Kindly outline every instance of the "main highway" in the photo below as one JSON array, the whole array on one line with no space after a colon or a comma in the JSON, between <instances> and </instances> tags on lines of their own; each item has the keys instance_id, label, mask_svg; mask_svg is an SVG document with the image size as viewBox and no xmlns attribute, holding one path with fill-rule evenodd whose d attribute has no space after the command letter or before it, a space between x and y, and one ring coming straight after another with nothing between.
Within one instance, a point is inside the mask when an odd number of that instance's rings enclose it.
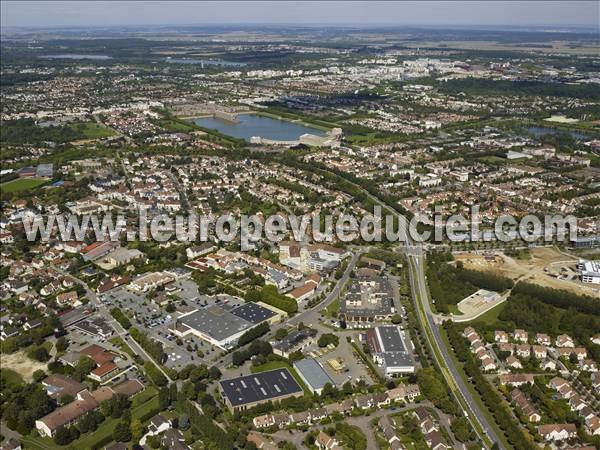
<instances>
[{"instance_id":1,"label":"main highway","mask_svg":"<svg viewBox=\"0 0 600 450\"><path fill-rule=\"evenodd\" d=\"M461 376L457 367L442 337L430 305L430 298L425 279L425 261L423 244L412 239L409 232L409 223L405 216L389 206L360 186L345 179L366 195L377 204L397 217L400 225L399 229L401 244L401 250L406 254L409 264L409 275L411 290L415 304L418 319L431 353L442 375L468 420L486 448L490 449L495 442L501 449L505 448L496 431L489 421L485 413L475 400L471 392Z\"/></svg>"}]
</instances>

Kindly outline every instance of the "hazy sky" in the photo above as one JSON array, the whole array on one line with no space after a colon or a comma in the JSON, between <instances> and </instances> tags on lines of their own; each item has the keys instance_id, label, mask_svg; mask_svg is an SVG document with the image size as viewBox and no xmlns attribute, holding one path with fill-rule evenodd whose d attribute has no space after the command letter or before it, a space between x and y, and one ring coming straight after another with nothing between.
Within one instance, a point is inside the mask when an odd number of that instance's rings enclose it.
<instances>
[{"instance_id":1,"label":"hazy sky","mask_svg":"<svg viewBox=\"0 0 600 450\"><path fill-rule=\"evenodd\" d=\"M59 26L102 25L207 24L346 24L377 25L391 24L410 25L528 25L600 26L599 1L411 1L356 2L333 1L324 2L304 1L287 2L283 1L238 1L204 2L182 1L19 1L1 0L1 26Z\"/></svg>"}]
</instances>

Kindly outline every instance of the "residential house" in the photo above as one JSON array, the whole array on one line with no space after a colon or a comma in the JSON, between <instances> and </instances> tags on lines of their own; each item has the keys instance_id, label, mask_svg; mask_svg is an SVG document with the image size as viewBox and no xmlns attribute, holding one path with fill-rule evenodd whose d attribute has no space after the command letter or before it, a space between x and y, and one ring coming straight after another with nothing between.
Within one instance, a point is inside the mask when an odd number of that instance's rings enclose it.
<instances>
[{"instance_id":1,"label":"residential house","mask_svg":"<svg viewBox=\"0 0 600 450\"><path fill-rule=\"evenodd\" d=\"M495 333L495 342L500 343L508 343L508 334L504 331L500 330L496 330Z\"/></svg>"},{"instance_id":2,"label":"residential house","mask_svg":"<svg viewBox=\"0 0 600 450\"><path fill-rule=\"evenodd\" d=\"M564 334L560 334L562 335L557 336L555 343L556 347L565 347L574 348L575 346L574 340L568 335Z\"/></svg>"},{"instance_id":3,"label":"residential house","mask_svg":"<svg viewBox=\"0 0 600 450\"><path fill-rule=\"evenodd\" d=\"M533 345L532 347L533 355L538 359L543 359L547 357L547 350L546 346L542 345Z\"/></svg>"},{"instance_id":4,"label":"residential house","mask_svg":"<svg viewBox=\"0 0 600 450\"><path fill-rule=\"evenodd\" d=\"M506 365L514 369L520 369L523 367L519 359L512 355L510 355L506 360Z\"/></svg>"},{"instance_id":5,"label":"residential house","mask_svg":"<svg viewBox=\"0 0 600 450\"><path fill-rule=\"evenodd\" d=\"M545 425L541 425L537 427L538 432L542 438L546 441L554 441L565 440L577 436L577 430L575 424L547 424Z\"/></svg>"},{"instance_id":6,"label":"residential house","mask_svg":"<svg viewBox=\"0 0 600 450\"><path fill-rule=\"evenodd\" d=\"M516 347L516 355L522 358L529 358L530 354L530 346L527 344L517 344Z\"/></svg>"},{"instance_id":7,"label":"residential house","mask_svg":"<svg viewBox=\"0 0 600 450\"><path fill-rule=\"evenodd\" d=\"M520 386L524 384L528 384L533 385L534 381L534 374L502 374L498 377L500 385L505 385Z\"/></svg>"},{"instance_id":8,"label":"residential house","mask_svg":"<svg viewBox=\"0 0 600 450\"><path fill-rule=\"evenodd\" d=\"M528 341L528 335L527 331L520 329L515 329L513 334L513 338L516 342L527 343Z\"/></svg>"},{"instance_id":9,"label":"residential house","mask_svg":"<svg viewBox=\"0 0 600 450\"><path fill-rule=\"evenodd\" d=\"M315 445L320 449L325 450L341 450L341 446L340 446L338 441L322 431L320 431L315 441Z\"/></svg>"},{"instance_id":10,"label":"residential house","mask_svg":"<svg viewBox=\"0 0 600 450\"><path fill-rule=\"evenodd\" d=\"M551 345L551 341L550 337L546 334L542 333L537 333L535 339L535 343L539 345L546 346L547 346Z\"/></svg>"},{"instance_id":11,"label":"residential house","mask_svg":"<svg viewBox=\"0 0 600 450\"><path fill-rule=\"evenodd\" d=\"M424 435L424 437L428 447L432 450L443 450L451 448L450 446L446 444L443 438L441 433L438 431L433 431Z\"/></svg>"}]
</instances>

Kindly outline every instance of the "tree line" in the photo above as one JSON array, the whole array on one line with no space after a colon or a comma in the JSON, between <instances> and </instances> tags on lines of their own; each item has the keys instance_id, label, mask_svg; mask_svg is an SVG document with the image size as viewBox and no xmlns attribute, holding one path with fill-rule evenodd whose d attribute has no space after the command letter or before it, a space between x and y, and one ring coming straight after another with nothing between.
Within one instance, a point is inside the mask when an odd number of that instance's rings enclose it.
<instances>
[{"instance_id":1,"label":"tree line","mask_svg":"<svg viewBox=\"0 0 600 450\"><path fill-rule=\"evenodd\" d=\"M534 450L538 448L525 434L516 422L515 423L506 404L484 377L480 370L477 362L469 350L464 339L457 328L457 326L450 321L445 321L444 327L450 343L458 359L463 365L463 369L480 395L487 408L488 408L496 422L505 434L510 444L515 448L526 450Z\"/></svg>"}]
</instances>

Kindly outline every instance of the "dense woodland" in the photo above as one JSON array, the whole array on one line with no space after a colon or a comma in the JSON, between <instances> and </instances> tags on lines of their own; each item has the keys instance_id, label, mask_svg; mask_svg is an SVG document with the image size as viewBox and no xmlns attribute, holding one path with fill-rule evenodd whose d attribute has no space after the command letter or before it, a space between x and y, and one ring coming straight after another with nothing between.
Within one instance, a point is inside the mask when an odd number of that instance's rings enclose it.
<instances>
[{"instance_id":1,"label":"dense woodland","mask_svg":"<svg viewBox=\"0 0 600 450\"><path fill-rule=\"evenodd\" d=\"M455 266L447 263L453 260L451 253L434 253L430 256L427 274L430 291L438 311L444 313L450 312L449 305L455 305L463 299L480 289L485 289L498 292L502 292L513 287L514 283L510 279L490 273L466 269L459 262Z\"/></svg>"}]
</instances>

